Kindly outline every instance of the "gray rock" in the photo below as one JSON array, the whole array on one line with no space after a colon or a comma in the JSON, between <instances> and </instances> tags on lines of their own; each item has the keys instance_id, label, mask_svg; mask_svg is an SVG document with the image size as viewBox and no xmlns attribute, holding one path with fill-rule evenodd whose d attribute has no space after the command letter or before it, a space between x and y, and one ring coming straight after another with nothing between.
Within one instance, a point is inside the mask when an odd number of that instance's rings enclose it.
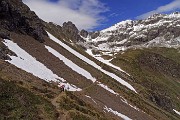
<instances>
[{"instance_id":1,"label":"gray rock","mask_svg":"<svg viewBox=\"0 0 180 120\"><path fill-rule=\"evenodd\" d=\"M11 58L7 55L16 56L16 54L9 50L5 45L0 42L0 59L5 60L11 60Z\"/></svg>"},{"instance_id":2,"label":"gray rock","mask_svg":"<svg viewBox=\"0 0 180 120\"><path fill-rule=\"evenodd\" d=\"M0 38L5 39L10 39L10 34L7 32L1 32L0 30Z\"/></svg>"},{"instance_id":3,"label":"gray rock","mask_svg":"<svg viewBox=\"0 0 180 120\"><path fill-rule=\"evenodd\" d=\"M84 29L80 31L80 35L86 38L87 38L87 37L89 33L85 30Z\"/></svg>"},{"instance_id":4,"label":"gray rock","mask_svg":"<svg viewBox=\"0 0 180 120\"><path fill-rule=\"evenodd\" d=\"M89 34L93 40L94 39L97 38L100 34L100 32L98 31L94 32L90 32Z\"/></svg>"},{"instance_id":5,"label":"gray rock","mask_svg":"<svg viewBox=\"0 0 180 120\"><path fill-rule=\"evenodd\" d=\"M68 21L68 22L63 23L62 30L63 32L68 38L74 42L79 42L79 41L83 42L84 40L84 39L80 37L79 32L79 30L77 28L72 22Z\"/></svg>"}]
</instances>

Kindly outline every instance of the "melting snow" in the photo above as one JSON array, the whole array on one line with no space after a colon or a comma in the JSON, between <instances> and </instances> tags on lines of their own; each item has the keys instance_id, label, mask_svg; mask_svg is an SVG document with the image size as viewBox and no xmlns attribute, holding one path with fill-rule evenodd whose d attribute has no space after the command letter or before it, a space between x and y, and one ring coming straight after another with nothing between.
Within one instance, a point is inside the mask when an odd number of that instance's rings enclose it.
<instances>
[{"instance_id":1,"label":"melting snow","mask_svg":"<svg viewBox=\"0 0 180 120\"><path fill-rule=\"evenodd\" d=\"M128 103L126 99L121 96L119 97L123 98L120 100L134 109L138 111L140 111L140 109L135 106L132 105Z\"/></svg>"},{"instance_id":2,"label":"melting snow","mask_svg":"<svg viewBox=\"0 0 180 120\"><path fill-rule=\"evenodd\" d=\"M105 60L101 57L100 56L96 57L95 54L94 56L91 49L87 49L87 51L86 52L93 57L99 61L105 64L118 70L124 73L125 73L130 76L130 75L123 70L119 67L116 66L109 62L112 60Z\"/></svg>"},{"instance_id":3,"label":"melting snow","mask_svg":"<svg viewBox=\"0 0 180 120\"><path fill-rule=\"evenodd\" d=\"M64 89L68 91L81 91L83 90L74 85L67 83L62 83L58 86L61 87L63 85L66 87Z\"/></svg>"},{"instance_id":4,"label":"melting snow","mask_svg":"<svg viewBox=\"0 0 180 120\"><path fill-rule=\"evenodd\" d=\"M95 103L97 104L95 100L89 96L87 95L84 96L90 99Z\"/></svg>"},{"instance_id":5,"label":"melting snow","mask_svg":"<svg viewBox=\"0 0 180 120\"><path fill-rule=\"evenodd\" d=\"M118 116L125 120L132 120L132 119L116 111L112 110L112 109L107 107L106 105L104 108L104 109L109 112L113 113L113 114Z\"/></svg>"},{"instance_id":6,"label":"melting snow","mask_svg":"<svg viewBox=\"0 0 180 120\"><path fill-rule=\"evenodd\" d=\"M173 110L176 114L180 115L180 112L174 109Z\"/></svg>"},{"instance_id":7,"label":"melting snow","mask_svg":"<svg viewBox=\"0 0 180 120\"><path fill-rule=\"evenodd\" d=\"M91 74L82 68L75 64L73 62L66 58L58 52L52 48L48 46L45 46L46 50L47 48L49 52L53 54L53 55L57 57L61 60L69 67L76 72L80 74L88 79L92 80L94 82L97 80L91 76Z\"/></svg>"},{"instance_id":8,"label":"melting snow","mask_svg":"<svg viewBox=\"0 0 180 120\"><path fill-rule=\"evenodd\" d=\"M5 39L3 43L12 51L18 56L11 56L9 57L13 60L7 60L8 62L25 71L34 75L35 76L39 77L41 79L45 80L49 82L51 81L58 82L67 82L64 79L59 77L55 74L43 64L38 61L24 50L17 45L17 44L12 41L8 40ZM71 85L68 83L63 83L68 86L69 86L69 91L80 91L81 89L74 86L75 85Z\"/></svg>"},{"instance_id":9,"label":"melting snow","mask_svg":"<svg viewBox=\"0 0 180 120\"><path fill-rule=\"evenodd\" d=\"M103 69L98 65L96 63L89 59L77 52L73 49L59 40L49 33L47 32L49 37L51 38L49 39L53 39L52 40L60 45L73 54L77 57L84 61L90 65L94 67L107 75L121 83L123 85L127 87L131 90L137 93L136 91L130 84L123 80L121 78L114 74Z\"/></svg>"},{"instance_id":10,"label":"melting snow","mask_svg":"<svg viewBox=\"0 0 180 120\"><path fill-rule=\"evenodd\" d=\"M7 47L17 55L17 57L15 56L11 56L9 57L13 60L8 60L8 62L30 73L31 73L36 76L42 79L49 81L55 81L60 80L64 82L65 80L59 77L50 70L48 68L38 61L33 57L25 51L18 46L17 44L12 41L9 40L5 40L5 42L3 42Z\"/></svg>"},{"instance_id":11,"label":"melting snow","mask_svg":"<svg viewBox=\"0 0 180 120\"><path fill-rule=\"evenodd\" d=\"M108 86L103 84L99 82L99 84L98 85L108 91L112 93L112 94L119 95L119 94L114 91L108 87Z\"/></svg>"},{"instance_id":12,"label":"melting snow","mask_svg":"<svg viewBox=\"0 0 180 120\"><path fill-rule=\"evenodd\" d=\"M119 94L115 92L115 91L111 89L107 86L99 82L98 81L99 84L98 85L108 91L111 92L111 93L116 95L117 97ZM140 111L140 109L135 106L132 105L128 103L126 99L124 97L120 96L121 97L121 101L128 105L134 109L138 111Z\"/></svg>"}]
</instances>

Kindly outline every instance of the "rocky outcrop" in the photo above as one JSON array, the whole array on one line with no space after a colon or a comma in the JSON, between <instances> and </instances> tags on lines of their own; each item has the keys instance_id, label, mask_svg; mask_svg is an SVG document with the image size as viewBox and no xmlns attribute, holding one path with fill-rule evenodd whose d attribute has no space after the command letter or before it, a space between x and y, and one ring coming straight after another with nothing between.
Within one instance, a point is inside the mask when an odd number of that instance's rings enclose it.
<instances>
[{"instance_id":1,"label":"rocky outcrop","mask_svg":"<svg viewBox=\"0 0 180 120\"><path fill-rule=\"evenodd\" d=\"M94 39L97 38L100 34L100 32L98 31L94 32L90 32L89 34L93 40Z\"/></svg>"},{"instance_id":2,"label":"rocky outcrop","mask_svg":"<svg viewBox=\"0 0 180 120\"><path fill-rule=\"evenodd\" d=\"M43 38L45 34L47 37L47 34L43 27L42 20L32 11L24 4L23 4L22 0L1 0L0 3L0 28L3 29L10 31L17 32L17 33L26 34L31 36L40 42L44 42L44 40ZM2 37L5 35L1 34L1 38Z\"/></svg>"},{"instance_id":3,"label":"rocky outcrop","mask_svg":"<svg viewBox=\"0 0 180 120\"><path fill-rule=\"evenodd\" d=\"M11 59L8 55L16 56L16 54L11 51L3 44L2 43L1 41L0 44L0 60L10 60Z\"/></svg>"},{"instance_id":4,"label":"rocky outcrop","mask_svg":"<svg viewBox=\"0 0 180 120\"><path fill-rule=\"evenodd\" d=\"M72 41L75 42L84 41L84 39L80 37L79 32L79 30L77 28L72 22L68 21L68 22L63 23L62 30L65 35Z\"/></svg>"},{"instance_id":5,"label":"rocky outcrop","mask_svg":"<svg viewBox=\"0 0 180 120\"><path fill-rule=\"evenodd\" d=\"M163 94L157 93L159 92L154 92L150 98L150 100L160 107L170 112L172 112L173 106L172 101L169 96L167 96Z\"/></svg>"},{"instance_id":6,"label":"rocky outcrop","mask_svg":"<svg viewBox=\"0 0 180 120\"><path fill-rule=\"evenodd\" d=\"M2 31L1 29L0 34L0 38L5 39L10 39L10 33L6 31Z\"/></svg>"},{"instance_id":7,"label":"rocky outcrop","mask_svg":"<svg viewBox=\"0 0 180 120\"><path fill-rule=\"evenodd\" d=\"M80 35L85 38L87 38L87 37L89 33L85 30L84 29L80 31Z\"/></svg>"}]
</instances>

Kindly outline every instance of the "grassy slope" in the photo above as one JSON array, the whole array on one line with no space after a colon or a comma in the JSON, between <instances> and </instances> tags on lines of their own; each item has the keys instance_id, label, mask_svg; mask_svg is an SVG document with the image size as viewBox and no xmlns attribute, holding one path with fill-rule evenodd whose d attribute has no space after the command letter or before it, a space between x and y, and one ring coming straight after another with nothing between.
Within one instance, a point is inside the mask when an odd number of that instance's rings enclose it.
<instances>
[{"instance_id":1,"label":"grassy slope","mask_svg":"<svg viewBox=\"0 0 180 120\"><path fill-rule=\"evenodd\" d=\"M45 99L40 96L36 95L24 88L20 87L12 82L10 82L0 79L0 118L1 120L10 119L20 119L33 120L42 119L55 120L57 117L57 112L52 104Z\"/></svg>"},{"instance_id":2,"label":"grassy slope","mask_svg":"<svg viewBox=\"0 0 180 120\"><path fill-rule=\"evenodd\" d=\"M106 118L103 113L99 112L95 108L81 100L74 94L70 92L60 93L58 99L57 104L59 107L57 108L48 100L43 97L39 95L36 95L32 92L15 84L15 83L0 79L0 118L1 120L10 119L14 119L35 120L41 119L50 120L56 120L59 116L58 110L62 115L60 117L62 119L83 120L106 120Z\"/></svg>"},{"instance_id":3,"label":"grassy slope","mask_svg":"<svg viewBox=\"0 0 180 120\"><path fill-rule=\"evenodd\" d=\"M123 54L118 54L115 59L113 59L112 63L118 66L119 66L129 73L134 77L135 82L139 84L138 89L139 87L139 93L152 102L164 109L171 112L173 108L180 110L180 104L179 99L178 99L180 95L179 90L180 92L180 82L179 84L180 78L179 80L180 76L179 74L180 70L180 61L179 63L180 55L177 49L159 48L152 48L154 49L133 50L129 50L127 51Z\"/></svg>"},{"instance_id":4,"label":"grassy slope","mask_svg":"<svg viewBox=\"0 0 180 120\"><path fill-rule=\"evenodd\" d=\"M88 104L82 100L77 97L76 95L71 92L65 92L63 93L58 97L57 102L59 104L59 108L64 111L67 116L66 115L67 120L69 116L71 118L74 120L105 120L109 119L105 117L104 114L96 110L92 105Z\"/></svg>"}]
</instances>

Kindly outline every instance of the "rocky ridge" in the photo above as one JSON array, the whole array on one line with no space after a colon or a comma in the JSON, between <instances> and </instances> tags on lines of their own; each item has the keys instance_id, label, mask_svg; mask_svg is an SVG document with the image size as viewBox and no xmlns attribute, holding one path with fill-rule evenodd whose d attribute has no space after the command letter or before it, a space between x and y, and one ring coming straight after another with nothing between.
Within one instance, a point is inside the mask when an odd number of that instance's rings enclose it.
<instances>
[{"instance_id":1,"label":"rocky ridge","mask_svg":"<svg viewBox=\"0 0 180 120\"><path fill-rule=\"evenodd\" d=\"M83 45L87 48L91 48L96 49L100 51L105 51L116 52L123 51L130 48L151 47L178 47L180 44L180 15L179 11L171 14L155 14L144 20L134 20L136 21L130 20L123 21L119 23L118 23L111 27L103 30L99 32L90 33L86 36L82 36L86 41L87 42ZM94 33L96 33L96 36L94 37Z\"/></svg>"}]
</instances>

